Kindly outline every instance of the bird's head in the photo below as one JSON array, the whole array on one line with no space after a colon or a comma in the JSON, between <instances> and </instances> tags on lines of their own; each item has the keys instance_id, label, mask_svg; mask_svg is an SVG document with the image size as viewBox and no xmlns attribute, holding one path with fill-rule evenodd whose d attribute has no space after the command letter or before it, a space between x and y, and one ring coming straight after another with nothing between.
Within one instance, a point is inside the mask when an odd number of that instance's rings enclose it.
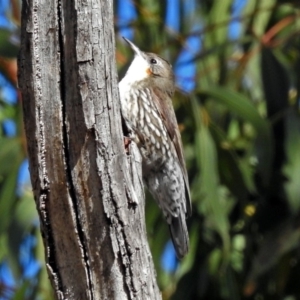
<instances>
[{"instance_id":1,"label":"bird's head","mask_svg":"<svg viewBox=\"0 0 300 300\"><path fill-rule=\"evenodd\" d=\"M162 90L168 89L172 94L174 87L174 77L171 65L167 61L156 54L144 52L139 49L135 44L128 40L129 39L123 38L129 44L135 55L133 60L126 74L126 79L133 83L147 87L149 85L158 88Z\"/></svg>"}]
</instances>

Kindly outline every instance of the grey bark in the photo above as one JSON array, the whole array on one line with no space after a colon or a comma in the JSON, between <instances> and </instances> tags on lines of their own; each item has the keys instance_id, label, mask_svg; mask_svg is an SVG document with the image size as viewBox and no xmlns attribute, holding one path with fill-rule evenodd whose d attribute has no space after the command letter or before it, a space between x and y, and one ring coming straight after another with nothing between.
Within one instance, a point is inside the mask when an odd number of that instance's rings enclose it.
<instances>
[{"instance_id":1,"label":"grey bark","mask_svg":"<svg viewBox=\"0 0 300 300\"><path fill-rule=\"evenodd\" d=\"M27 138L30 172L34 195L39 214L45 250L46 266L57 299L162 299L156 283L156 277L146 235L144 209L144 196L141 173L140 156L134 144L130 148L131 152L129 156L125 153L122 132L115 60L112 1L108 0L79 1L35 0L23 1L22 15L21 48L19 59L19 85L23 103L25 129Z\"/></svg>"}]
</instances>

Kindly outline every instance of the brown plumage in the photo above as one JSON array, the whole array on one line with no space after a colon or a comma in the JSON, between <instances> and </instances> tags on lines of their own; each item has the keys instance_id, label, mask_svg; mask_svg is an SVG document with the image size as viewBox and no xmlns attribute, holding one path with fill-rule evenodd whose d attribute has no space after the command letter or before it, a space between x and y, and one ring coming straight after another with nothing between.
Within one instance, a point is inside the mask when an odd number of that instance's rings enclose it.
<instances>
[{"instance_id":1,"label":"brown plumage","mask_svg":"<svg viewBox=\"0 0 300 300\"><path fill-rule=\"evenodd\" d=\"M131 137L137 144L140 150L143 160L143 178L146 185L161 209L169 225L172 239L178 258L182 258L188 252L189 244L188 232L186 225L186 217L191 216L191 205L188 178L183 153L181 138L177 122L172 103L172 98L174 90L174 78L171 65L165 60L155 54L143 52L131 42L125 39L129 44L135 53L135 57L128 70L125 76L119 84L122 112L127 125L131 132Z\"/></svg>"}]
</instances>

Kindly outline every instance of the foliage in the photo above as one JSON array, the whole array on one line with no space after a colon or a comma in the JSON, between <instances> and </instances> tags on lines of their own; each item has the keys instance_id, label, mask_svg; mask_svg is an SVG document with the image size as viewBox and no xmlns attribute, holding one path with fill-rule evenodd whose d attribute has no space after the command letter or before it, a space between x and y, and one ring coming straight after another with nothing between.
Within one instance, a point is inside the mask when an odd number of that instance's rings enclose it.
<instances>
[{"instance_id":1,"label":"foliage","mask_svg":"<svg viewBox=\"0 0 300 300\"><path fill-rule=\"evenodd\" d=\"M300 298L300 290L293 279L300 270L298 262L299 254L296 249L299 244L300 164L299 148L300 139L299 92L300 41L299 4L282 1L182 1L166 2L145 1L134 1L136 16L126 25L132 29L133 41L143 50L159 53L173 63L179 87L174 100L174 104L183 137L192 193L194 214L189 223L191 239L191 254L180 263L178 269L172 273L160 270L158 277L165 299L244 299L255 297L262 299ZM147 208L148 222L147 226L157 268L160 268L160 257L169 236L159 211L150 200ZM122 73L131 57L131 52L119 38L117 57ZM173 4L177 20L168 24L168 6ZM122 23L118 28L120 35L127 29Z\"/></svg>"},{"instance_id":2,"label":"foliage","mask_svg":"<svg viewBox=\"0 0 300 300\"><path fill-rule=\"evenodd\" d=\"M167 268L165 260L172 258L169 247L165 248L169 238L167 227L156 204L151 200L147 201L147 229L164 299L299 299L300 290L296 279L300 272L298 245L300 238L299 216L300 200L300 154L300 118L299 114L300 68L300 9L299 4L280 0L210 1L182 0L166 1L132 0L131 18L125 23L121 13L127 1L115 1L117 49L117 60L122 78L133 54L120 37L125 33L143 50L159 53L173 63L178 89L175 96L174 103L183 139L193 201L193 216L188 221L191 244L190 254L176 266L174 261ZM30 189L17 193L20 166L26 157L20 103L8 104L1 95L0 104L0 271L6 263L13 275L12 287L0 280L0 297L15 299L52 299L45 268L38 268L34 276L28 276L22 255L25 241L33 241L28 251L43 263L43 253L34 204ZM13 85L16 81L11 67L15 62L15 49L10 38L16 34L5 30L0 32L0 70ZM7 118L15 121L17 132L16 136L8 136L4 125ZM10 14L18 24L17 1L12 1L13 9Z\"/></svg>"}]
</instances>

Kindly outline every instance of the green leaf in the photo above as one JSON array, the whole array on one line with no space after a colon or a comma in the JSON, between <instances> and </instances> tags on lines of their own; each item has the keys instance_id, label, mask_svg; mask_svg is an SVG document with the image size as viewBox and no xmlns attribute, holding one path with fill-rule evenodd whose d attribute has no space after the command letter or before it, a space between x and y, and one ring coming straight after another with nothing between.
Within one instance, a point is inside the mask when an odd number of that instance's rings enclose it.
<instances>
[{"instance_id":1,"label":"green leaf","mask_svg":"<svg viewBox=\"0 0 300 300\"><path fill-rule=\"evenodd\" d=\"M20 163L16 160L11 162L11 171L7 176L2 182L0 192L0 209L1 213L0 226L0 233L4 232L6 230L9 223L11 219L13 205L14 205L16 197L16 185L18 172Z\"/></svg>"},{"instance_id":2,"label":"green leaf","mask_svg":"<svg viewBox=\"0 0 300 300\"><path fill-rule=\"evenodd\" d=\"M1 29L0 30L0 56L9 58L13 58L17 57L19 49L19 34L15 33L10 30L8 30L3 28Z\"/></svg>"},{"instance_id":3,"label":"green leaf","mask_svg":"<svg viewBox=\"0 0 300 300\"><path fill-rule=\"evenodd\" d=\"M284 168L284 173L287 178L285 185L285 190L288 196L288 200L292 210L293 214L298 214L300 206L300 197L299 199L300 191L300 156L299 152L300 146L300 119L299 114L297 114L295 110L291 109L288 112L286 119L286 143L285 145L287 158L287 162Z\"/></svg>"},{"instance_id":4,"label":"green leaf","mask_svg":"<svg viewBox=\"0 0 300 300\"><path fill-rule=\"evenodd\" d=\"M227 34L228 30L228 26L230 18L230 7L232 4L232 0L225 0L221 1L214 1L213 4L212 8L209 15L210 21L210 23L215 25L214 30L210 30L213 37L213 40L214 44L220 45L228 39Z\"/></svg>"},{"instance_id":5,"label":"green leaf","mask_svg":"<svg viewBox=\"0 0 300 300\"><path fill-rule=\"evenodd\" d=\"M14 294L13 298L10 299L15 300L21 300L28 299L28 292L30 288L30 282L27 280L25 280L16 290Z\"/></svg>"},{"instance_id":6,"label":"green leaf","mask_svg":"<svg viewBox=\"0 0 300 300\"><path fill-rule=\"evenodd\" d=\"M23 153L19 150L21 150L20 143L20 138L6 138L6 137L1 139L0 156L0 162L1 166L0 171L0 176L7 176L6 175L7 173L11 173L13 169L12 166L15 162L21 163L21 162L23 158ZM1 177L0 178L0 183L1 181Z\"/></svg>"},{"instance_id":7,"label":"green leaf","mask_svg":"<svg viewBox=\"0 0 300 300\"><path fill-rule=\"evenodd\" d=\"M273 142L271 134L269 122L261 117L253 103L249 101L247 97L240 93L234 91L228 88L224 87L215 86L208 89L200 90L199 94L202 95L208 96L217 101L224 104L228 109L230 111L235 114L240 118L248 122L253 126L256 131L257 137L255 145L255 153L258 160L257 169L262 176L263 185L268 186L270 178L271 166L273 154Z\"/></svg>"},{"instance_id":8,"label":"green leaf","mask_svg":"<svg viewBox=\"0 0 300 300\"><path fill-rule=\"evenodd\" d=\"M218 161L216 147L212 137L208 129L200 117L199 109L197 106L196 97L191 98L197 129L195 135L196 142L197 160L198 166L201 174L199 178L199 188L202 200L198 202L198 210L209 219L213 228L218 232L222 239L225 253L228 254L230 242L229 234L228 209L228 204L222 196L222 189L219 182L218 165L217 167Z\"/></svg>"},{"instance_id":9,"label":"green leaf","mask_svg":"<svg viewBox=\"0 0 300 300\"><path fill-rule=\"evenodd\" d=\"M8 227L7 234L7 238L10 251L8 254L8 258L10 267L16 279L22 278L22 273L23 271L21 266L19 263L19 250L22 243L27 233L29 233L34 226L33 224L35 219L37 218L37 214L34 201L31 193L23 197L17 202L14 210L10 217L10 223Z\"/></svg>"}]
</instances>

